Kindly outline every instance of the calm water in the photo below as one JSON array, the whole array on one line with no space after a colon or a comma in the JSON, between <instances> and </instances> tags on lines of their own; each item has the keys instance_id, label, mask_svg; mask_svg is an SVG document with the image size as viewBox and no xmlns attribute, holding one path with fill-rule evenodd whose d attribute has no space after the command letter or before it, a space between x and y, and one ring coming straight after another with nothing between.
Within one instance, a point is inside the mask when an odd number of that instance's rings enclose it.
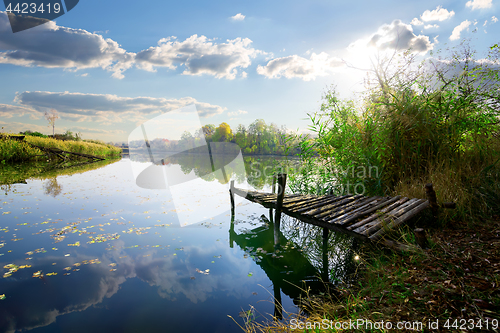
<instances>
[{"instance_id":1,"label":"calm water","mask_svg":"<svg viewBox=\"0 0 500 333\"><path fill-rule=\"evenodd\" d=\"M6 295L0 302L0 332L30 330L34 332L236 332L241 331L229 316L243 325L242 311L252 310L251 317L259 321L269 319L277 310L274 300L278 300L286 312L295 312L301 290L292 285L301 285L301 280L309 280L314 288L322 288L318 278L328 276L334 282L342 279L352 266L352 240L332 235L328 244L322 242L321 231L285 217L279 232L279 246L275 244L273 225L268 221L269 210L244 200L237 201L236 214L231 217L227 182L219 177L211 175L178 185L176 189L145 189L137 186L132 169L144 169L144 163L124 159L120 161L57 171L44 167L2 168L0 180L2 187L0 202L0 270L0 295ZM230 169L227 176L236 180L238 187L269 189L265 177L249 177ZM193 157L166 163L171 175L196 173ZM275 159L261 160L260 168L271 163ZM249 171L251 161L247 159L245 166Z\"/></svg>"}]
</instances>

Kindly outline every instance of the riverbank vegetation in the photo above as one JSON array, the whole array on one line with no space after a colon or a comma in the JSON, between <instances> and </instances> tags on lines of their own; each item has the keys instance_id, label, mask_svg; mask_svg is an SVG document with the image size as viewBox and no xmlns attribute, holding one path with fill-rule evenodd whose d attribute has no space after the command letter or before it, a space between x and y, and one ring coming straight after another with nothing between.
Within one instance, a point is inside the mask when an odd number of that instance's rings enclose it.
<instances>
[{"instance_id":1,"label":"riverbank vegetation","mask_svg":"<svg viewBox=\"0 0 500 333\"><path fill-rule=\"evenodd\" d=\"M237 144L241 149L242 153L246 155L280 155L295 154L300 152L300 147L295 143L298 143L296 135L289 133L285 127L278 127L275 123L268 124L262 119L257 119L247 127L240 124L234 132L228 124L224 122L217 126L213 124L209 124L205 125L195 133L184 132L179 140L171 140L158 138L150 141L150 146L153 150L184 151L197 147L202 140L206 142L229 142ZM143 140L129 142L129 148L145 148L146 146Z\"/></svg>"},{"instance_id":2,"label":"riverbank vegetation","mask_svg":"<svg viewBox=\"0 0 500 333\"><path fill-rule=\"evenodd\" d=\"M414 219L391 234L398 241L414 243L413 227L425 227L428 233L431 248L415 253L397 253L369 244L363 245L355 257L359 260L356 283L339 285L338 292L327 295L311 295L301 303L301 314L289 314L286 319L260 325L249 311L243 329L247 332L334 332L342 331L331 324L360 320L369 321L379 326L348 327L345 331L387 332L392 330L380 322L408 322L401 330L460 332L467 329L472 331L499 329L500 309L499 283L500 247L497 241L500 234L500 105L499 45L492 46L485 58L479 59L476 53L464 42L444 59L437 54L417 65L414 54L407 52L378 60L371 73L366 92L360 99L347 101L339 99L334 88L326 91L320 110L309 115L311 120L310 129L317 134L317 138L299 137L303 167L297 173L289 173L289 185L293 192L322 194L330 192L335 194L396 195L425 199L424 184L433 183L439 202L455 202L458 209L441 211L437 222L426 218ZM303 325L292 327L295 322Z\"/></svg>"},{"instance_id":3,"label":"riverbank vegetation","mask_svg":"<svg viewBox=\"0 0 500 333\"><path fill-rule=\"evenodd\" d=\"M49 137L37 132L24 132L22 136L10 134L3 134L0 140L0 163L14 163L36 159L47 159L47 156L39 149L36 146L48 148L55 148L76 153L86 154L96 156L103 158L112 158L119 157L121 153L121 149L95 140L81 140L78 135L76 137L70 132L60 135L56 134L56 138Z\"/></svg>"}]
</instances>

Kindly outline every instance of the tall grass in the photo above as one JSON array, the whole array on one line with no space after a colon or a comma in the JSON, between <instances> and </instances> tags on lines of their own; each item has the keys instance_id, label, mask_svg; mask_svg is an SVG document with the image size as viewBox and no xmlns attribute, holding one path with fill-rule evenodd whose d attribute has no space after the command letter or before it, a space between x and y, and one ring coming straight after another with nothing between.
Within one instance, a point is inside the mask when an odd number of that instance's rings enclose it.
<instances>
[{"instance_id":1,"label":"tall grass","mask_svg":"<svg viewBox=\"0 0 500 333\"><path fill-rule=\"evenodd\" d=\"M88 154L101 157L116 156L120 154L121 150L120 148L105 144L96 143L81 141L66 141L58 140L50 138L44 138L28 136L24 139L28 142L40 146L54 148L58 148L63 150L72 152Z\"/></svg>"},{"instance_id":2,"label":"tall grass","mask_svg":"<svg viewBox=\"0 0 500 333\"><path fill-rule=\"evenodd\" d=\"M67 151L92 155L105 158L110 157L116 157L121 155L121 149L110 145L80 141L64 141L51 138L47 138L32 136L26 136L23 141L16 140L10 137L12 136L7 134L2 138L0 138L0 163L11 163L31 160L38 157L43 156L43 152L37 148L29 145L32 144L43 147L58 148Z\"/></svg>"},{"instance_id":3,"label":"tall grass","mask_svg":"<svg viewBox=\"0 0 500 333\"><path fill-rule=\"evenodd\" d=\"M3 163L19 162L20 161L31 159L38 155L40 155L43 153L37 148L35 148L26 143L26 142L13 139L8 136L4 136L3 138L0 138L0 162Z\"/></svg>"},{"instance_id":4,"label":"tall grass","mask_svg":"<svg viewBox=\"0 0 500 333\"><path fill-rule=\"evenodd\" d=\"M310 129L318 135L315 140L302 139L302 158L311 166L291 177L291 187L317 193L319 186L310 186L316 182L327 182L328 186L323 186L323 190L341 194L348 192L369 195L402 195L424 199L423 185L432 181L440 202L457 202L458 210L447 213L470 218L500 212L500 123L499 118L500 82L497 71L487 64L498 64L498 52L490 53L490 63L473 60L470 48L465 47L461 54L456 53L446 62L442 61L437 64L424 63L416 68L410 53L401 54L398 65L391 68L391 61L380 61L374 69L370 88L360 101L341 101L333 88L326 92L319 112L310 115L311 124ZM312 162L314 153L319 156Z\"/></svg>"}]
</instances>

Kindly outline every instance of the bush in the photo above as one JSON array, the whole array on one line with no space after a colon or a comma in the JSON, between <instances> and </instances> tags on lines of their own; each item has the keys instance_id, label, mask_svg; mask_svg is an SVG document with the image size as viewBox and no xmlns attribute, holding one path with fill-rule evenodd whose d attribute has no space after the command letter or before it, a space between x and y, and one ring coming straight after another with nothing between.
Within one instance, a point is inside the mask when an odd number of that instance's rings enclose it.
<instances>
[{"instance_id":1,"label":"bush","mask_svg":"<svg viewBox=\"0 0 500 333\"><path fill-rule=\"evenodd\" d=\"M46 138L49 136L43 134L39 132L33 132L29 130L28 131L22 132L19 133L19 134L32 136Z\"/></svg>"},{"instance_id":2,"label":"bush","mask_svg":"<svg viewBox=\"0 0 500 333\"><path fill-rule=\"evenodd\" d=\"M9 135L4 137L0 138L0 163L6 163L17 162L30 159L37 155L41 155L42 153L39 149L32 147L28 144L26 142L15 139L9 138Z\"/></svg>"}]
</instances>

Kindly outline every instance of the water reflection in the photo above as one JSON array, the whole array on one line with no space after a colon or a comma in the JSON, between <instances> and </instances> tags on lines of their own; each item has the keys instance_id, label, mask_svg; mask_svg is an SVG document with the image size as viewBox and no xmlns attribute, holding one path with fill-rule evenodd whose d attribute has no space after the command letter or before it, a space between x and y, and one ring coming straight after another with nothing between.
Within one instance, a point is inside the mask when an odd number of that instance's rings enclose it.
<instances>
[{"instance_id":1,"label":"water reflection","mask_svg":"<svg viewBox=\"0 0 500 333\"><path fill-rule=\"evenodd\" d=\"M263 224L250 230L246 229L239 233L234 230L238 222L233 220L229 232L230 247L233 247L235 243L262 268L272 283L275 307L274 314L276 318L282 319L281 291L293 300L298 306L304 296L332 291L334 286L330 281L345 282L353 276L355 265L353 261L354 254L352 246L353 239L339 234L330 234L324 230L304 223L289 217L282 217L282 224L273 223L263 214L260 218ZM311 238L310 233L323 233L320 242L316 236ZM269 216L273 217L271 210Z\"/></svg>"},{"instance_id":2,"label":"water reflection","mask_svg":"<svg viewBox=\"0 0 500 333\"><path fill-rule=\"evenodd\" d=\"M57 179L58 178L54 177L50 179L49 179L45 182L43 186L45 191L45 194L54 197L54 198L60 194L62 190L62 186L58 184Z\"/></svg>"},{"instance_id":3,"label":"water reflection","mask_svg":"<svg viewBox=\"0 0 500 333\"><path fill-rule=\"evenodd\" d=\"M215 174L208 158L206 154L196 151L201 147L187 152L177 153L169 153L162 152L164 157L155 162L158 165L180 165L182 171L185 175L193 172L196 176L208 181L216 180L223 185L227 179L234 179L239 183L247 183L256 189L261 190L272 185L272 176L285 161L291 159L297 163L293 158L280 156L243 156L244 165L239 164L225 168L226 178L221 174ZM130 157L131 161L138 162L150 162L150 155L142 150L135 149L131 149ZM235 157L231 154L213 154L220 165L228 165ZM217 152L217 148L213 150ZM160 154L157 151L156 155Z\"/></svg>"},{"instance_id":4,"label":"water reflection","mask_svg":"<svg viewBox=\"0 0 500 333\"><path fill-rule=\"evenodd\" d=\"M292 311L301 298L305 280L316 291L325 287L320 277L345 274L343 265L351 259L347 251L342 257L334 259L332 250L341 243L334 243L331 236L327 247L321 248L322 238L316 239L315 231L285 218L276 234L270 221L260 216L268 210L245 201L236 207L236 216L231 216L227 188L216 179L211 180L197 179L209 188L213 197L224 210L221 214L205 219L201 223L180 229L177 216L182 208L175 205L168 190L148 190L137 187L130 171L132 160L94 164L60 171L45 170L43 166L4 167L1 174L9 189L0 204L0 266L4 277L0 279L0 294L6 294L6 300L0 300L0 331L31 330L35 332L73 331L77 332L110 331L234 332L239 329L226 315L238 318L238 313L250 304L255 305L260 313L280 315L283 306L286 311ZM271 288L277 305L262 301L261 285ZM193 157L177 156L188 170L189 162L200 168ZM182 165L172 159L166 166L182 171ZM198 185L185 191L200 191ZM339 266L339 272L333 272L335 263Z\"/></svg>"}]
</instances>

